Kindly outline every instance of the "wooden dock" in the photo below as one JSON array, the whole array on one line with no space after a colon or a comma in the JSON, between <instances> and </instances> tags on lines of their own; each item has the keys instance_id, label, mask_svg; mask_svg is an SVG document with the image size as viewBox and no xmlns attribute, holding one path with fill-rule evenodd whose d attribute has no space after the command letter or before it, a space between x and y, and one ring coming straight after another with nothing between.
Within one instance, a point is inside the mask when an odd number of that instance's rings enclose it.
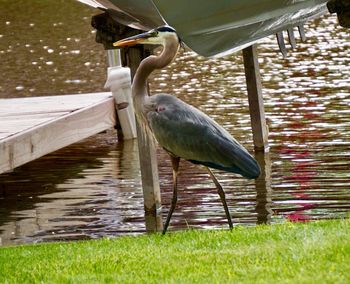
<instances>
[{"instance_id":1,"label":"wooden dock","mask_svg":"<svg viewBox=\"0 0 350 284\"><path fill-rule=\"evenodd\" d=\"M110 92L99 93L40 97L0 99L0 174L13 169L35 159L105 130L114 126L116 122L115 107L114 98Z\"/></svg>"}]
</instances>

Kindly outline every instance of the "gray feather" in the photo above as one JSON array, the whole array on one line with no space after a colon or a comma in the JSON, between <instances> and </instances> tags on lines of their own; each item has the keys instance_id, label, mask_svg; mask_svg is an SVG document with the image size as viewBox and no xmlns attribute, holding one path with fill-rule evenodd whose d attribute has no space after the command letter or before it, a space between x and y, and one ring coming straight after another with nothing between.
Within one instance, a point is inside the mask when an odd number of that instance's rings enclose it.
<instances>
[{"instance_id":1,"label":"gray feather","mask_svg":"<svg viewBox=\"0 0 350 284\"><path fill-rule=\"evenodd\" d=\"M259 166L253 157L222 127L207 115L197 109L170 95L164 94L159 94L151 97L147 100L145 107L147 120L152 131L156 139L160 145L175 156L200 164L215 168L237 173L249 178L256 178L260 172Z\"/></svg>"}]
</instances>

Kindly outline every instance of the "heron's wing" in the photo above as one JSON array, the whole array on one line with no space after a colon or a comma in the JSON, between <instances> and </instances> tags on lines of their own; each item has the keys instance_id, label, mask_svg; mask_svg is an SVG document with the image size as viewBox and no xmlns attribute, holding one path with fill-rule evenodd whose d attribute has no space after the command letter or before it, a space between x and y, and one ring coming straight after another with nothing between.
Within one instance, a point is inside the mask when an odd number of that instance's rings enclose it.
<instances>
[{"instance_id":1,"label":"heron's wing","mask_svg":"<svg viewBox=\"0 0 350 284\"><path fill-rule=\"evenodd\" d=\"M148 113L148 119L152 130L159 144L167 150L177 156L195 163L202 164L211 167L241 174L249 178L250 173L258 168L256 161L251 156L232 136L213 120L203 113L189 105L185 105L175 111L166 110L160 113L154 112Z\"/></svg>"}]
</instances>

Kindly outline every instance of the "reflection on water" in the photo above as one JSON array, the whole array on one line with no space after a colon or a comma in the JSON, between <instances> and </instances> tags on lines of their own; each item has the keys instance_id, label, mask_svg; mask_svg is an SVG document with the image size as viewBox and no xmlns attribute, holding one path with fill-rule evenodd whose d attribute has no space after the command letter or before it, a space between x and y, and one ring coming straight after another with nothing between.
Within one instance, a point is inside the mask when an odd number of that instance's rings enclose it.
<instances>
[{"instance_id":1,"label":"reflection on water","mask_svg":"<svg viewBox=\"0 0 350 284\"><path fill-rule=\"evenodd\" d=\"M2 0L0 12L0 53L1 63L0 68L1 74L7 74L0 79L0 97L42 96L53 94L81 93L93 91L102 91L106 72L106 62L103 48L95 43L94 39L95 35L90 25L91 15L100 13L97 11L73 0L67 1L56 1L52 0L34 1L16 0L18 1Z\"/></svg>"},{"instance_id":2,"label":"reflection on water","mask_svg":"<svg viewBox=\"0 0 350 284\"><path fill-rule=\"evenodd\" d=\"M289 221L306 221L329 218L340 218L348 216L350 207L350 107L349 33L336 24L336 17L325 17L306 27L308 43L301 43L285 60L277 53L278 47L273 37L265 39L259 46L264 98L270 134L270 154L255 154L264 170L256 182L219 171L218 176L224 187L234 223L249 225ZM118 141L114 131L95 136L16 169L13 173L0 175L0 236L2 244L92 238L145 232L142 195L136 141ZM89 23L91 15L97 12L76 2L45 1L28 4L27 1L8 2L7 8L0 10L0 39L1 73L7 75L0 78L0 98L9 97L101 91L105 78L105 52L94 41ZM151 87L152 93L169 92L205 111L220 123L252 152L252 139L243 65L240 53L220 59L206 59L183 50L174 64L154 75ZM184 161L180 167L178 204L171 222L172 229L190 228L228 228L224 212L214 186L204 171ZM169 157L159 148L158 157L164 216L171 199L171 171Z\"/></svg>"}]
</instances>

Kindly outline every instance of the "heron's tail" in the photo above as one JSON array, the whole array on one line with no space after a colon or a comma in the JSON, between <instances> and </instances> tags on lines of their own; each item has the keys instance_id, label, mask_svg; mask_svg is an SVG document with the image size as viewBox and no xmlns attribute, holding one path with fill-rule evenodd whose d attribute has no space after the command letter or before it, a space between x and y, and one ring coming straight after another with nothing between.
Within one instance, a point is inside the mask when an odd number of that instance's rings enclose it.
<instances>
[{"instance_id":1,"label":"heron's tail","mask_svg":"<svg viewBox=\"0 0 350 284\"><path fill-rule=\"evenodd\" d=\"M249 179L255 179L259 177L261 172L260 166L259 165L257 161L248 153L246 153L250 156L245 157L245 161L243 166L241 165L240 164L241 175Z\"/></svg>"},{"instance_id":2,"label":"heron's tail","mask_svg":"<svg viewBox=\"0 0 350 284\"><path fill-rule=\"evenodd\" d=\"M233 165L225 166L227 165L222 165L218 163L209 162L205 162L193 160L189 161L195 164L201 164L208 167L225 171L234 173L239 174L246 178L250 179L254 179L258 178L261 172L260 167L257 161L247 152L242 155L241 160Z\"/></svg>"}]
</instances>

